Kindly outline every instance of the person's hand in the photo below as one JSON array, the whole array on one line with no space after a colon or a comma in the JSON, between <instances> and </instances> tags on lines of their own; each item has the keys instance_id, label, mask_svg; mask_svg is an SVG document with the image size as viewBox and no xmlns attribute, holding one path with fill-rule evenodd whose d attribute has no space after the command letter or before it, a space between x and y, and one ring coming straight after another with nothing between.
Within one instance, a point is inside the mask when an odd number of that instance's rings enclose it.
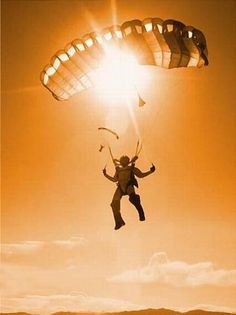
<instances>
[{"instance_id":1,"label":"person's hand","mask_svg":"<svg viewBox=\"0 0 236 315\"><path fill-rule=\"evenodd\" d=\"M106 175L106 168L103 169L103 174Z\"/></svg>"},{"instance_id":2,"label":"person's hand","mask_svg":"<svg viewBox=\"0 0 236 315\"><path fill-rule=\"evenodd\" d=\"M155 168L156 169L154 165L152 164L151 168L150 166L150 171L153 172L155 172Z\"/></svg>"}]
</instances>

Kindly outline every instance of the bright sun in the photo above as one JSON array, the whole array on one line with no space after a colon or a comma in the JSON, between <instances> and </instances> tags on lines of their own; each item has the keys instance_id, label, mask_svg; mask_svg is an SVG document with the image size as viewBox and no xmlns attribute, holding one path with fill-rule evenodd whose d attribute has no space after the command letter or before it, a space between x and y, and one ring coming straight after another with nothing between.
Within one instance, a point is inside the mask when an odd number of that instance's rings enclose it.
<instances>
[{"instance_id":1,"label":"bright sun","mask_svg":"<svg viewBox=\"0 0 236 315\"><path fill-rule=\"evenodd\" d=\"M135 58L130 54L124 52L116 48L106 50L106 57L102 60L100 69L97 71L96 78L96 86L100 96L106 100L110 102L115 103L122 101L129 100L137 95L136 87L138 75L138 64Z\"/></svg>"}]
</instances>

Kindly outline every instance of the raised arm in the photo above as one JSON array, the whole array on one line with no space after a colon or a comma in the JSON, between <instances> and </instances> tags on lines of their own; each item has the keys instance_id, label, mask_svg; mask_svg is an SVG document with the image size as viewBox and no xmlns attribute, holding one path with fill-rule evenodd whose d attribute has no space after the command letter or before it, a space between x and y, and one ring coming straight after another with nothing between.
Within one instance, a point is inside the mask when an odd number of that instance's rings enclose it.
<instances>
[{"instance_id":1,"label":"raised arm","mask_svg":"<svg viewBox=\"0 0 236 315\"><path fill-rule=\"evenodd\" d=\"M113 182L117 182L118 180L117 175L117 171L113 177L109 175L106 173L106 169L104 167L103 172L104 176L108 179Z\"/></svg>"},{"instance_id":2,"label":"raised arm","mask_svg":"<svg viewBox=\"0 0 236 315\"><path fill-rule=\"evenodd\" d=\"M138 178L142 178L147 176L154 172L155 171L155 167L156 166L152 165L149 171L145 172L143 172L139 169L135 167L134 170L134 175L138 177Z\"/></svg>"}]
</instances>

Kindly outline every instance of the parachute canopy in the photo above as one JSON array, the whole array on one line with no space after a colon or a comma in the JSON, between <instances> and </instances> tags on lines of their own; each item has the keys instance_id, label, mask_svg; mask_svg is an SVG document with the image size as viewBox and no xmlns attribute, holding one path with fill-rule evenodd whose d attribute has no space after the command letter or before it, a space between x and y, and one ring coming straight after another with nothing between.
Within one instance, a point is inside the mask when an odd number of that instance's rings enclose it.
<instances>
[{"instance_id":1,"label":"parachute canopy","mask_svg":"<svg viewBox=\"0 0 236 315\"><path fill-rule=\"evenodd\" d=\"M103 127L99 127L98 130L103 130L108 132L112 134L117 138L115 139L119 139L119 136L116 132L109 128Z\"/></svg>"},{"instance_id":2,"label":"parachute canopy","mask_svg":"<svg viewBox=\"0 0 236 315\"><path fill-rule=\"evenodd\" d=\"M127 21L120 26L116 25L103 29L100 33L94 32L87 34L81 39L75 39L64 48L64 50L60 50L51 58L50 62L41 73L40 79L42 83L52 94L58 100L66 100L75 94L93 86L94 82L93 77L94 70L98 69L101 64L104 57L109 49L119 49L134 56L138 64L143 65L150 65L162 67L168 69L182 67L201 67L208 64L208 54L206 40L203 33L199 30L191 26L186 26L181 22L169 19L164 21L159 18L147 18L142 21L138 20Z\"/></svg>"}]
</instances>

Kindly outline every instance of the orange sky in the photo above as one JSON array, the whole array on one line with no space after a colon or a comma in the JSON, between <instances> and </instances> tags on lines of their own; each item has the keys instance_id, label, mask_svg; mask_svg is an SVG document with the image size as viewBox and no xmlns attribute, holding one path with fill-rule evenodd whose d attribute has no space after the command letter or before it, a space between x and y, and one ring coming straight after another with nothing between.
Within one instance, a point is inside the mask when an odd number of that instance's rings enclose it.
<instances>
[{"instance_id":1,"label":"orange sky","mask_svg":"<svg viewBox=\"0 0 236 315\"><path fill-rule=\"evenodd\" d=\"M236 293L235 172L236 143L235 98L236 69L235 56L235 32L236 10L235 1L167 1L152 0L126 1L11 1L2 1L2 54L1 58L2 88L2 209L3 277L4 311L21 310L46 312L60 309L81 310L112 310L154 307L190 308L200 304L218 309L236 309ZM114 231L110 204L115 186L104 178L101 171L108 157L98 152L100 140L97 129L112 117L119 117L122 124L126 115L125 109L112 107L99 98L95 89L88 90L66 102L58 102L40 85L39 74L55 52L73 39L81 37L95 28L101 29L112 24L115 6L118 25L129 19L151 17L172 18L202 30L207 38L209 53L209 66L201 69L182 69L164 70L153 67L144 67L140 92L147 103L141 113L136 104L132 105L136 118L145 141L137 166L144 170L148 170L152 161L157 167L157 172L141 181L139 191L148 221L140 223L135 211L125 198L122 202L122 209L127 225L119 231ZM133 154L136 142L132 124L129 119L126 134L121 136L120 146L114 145L115 153L119 156L124 153ZM110 162L107 169L111 174L113 170ZM48 309L42 306L47 302Z\"/></svg>"}]
</instances>

